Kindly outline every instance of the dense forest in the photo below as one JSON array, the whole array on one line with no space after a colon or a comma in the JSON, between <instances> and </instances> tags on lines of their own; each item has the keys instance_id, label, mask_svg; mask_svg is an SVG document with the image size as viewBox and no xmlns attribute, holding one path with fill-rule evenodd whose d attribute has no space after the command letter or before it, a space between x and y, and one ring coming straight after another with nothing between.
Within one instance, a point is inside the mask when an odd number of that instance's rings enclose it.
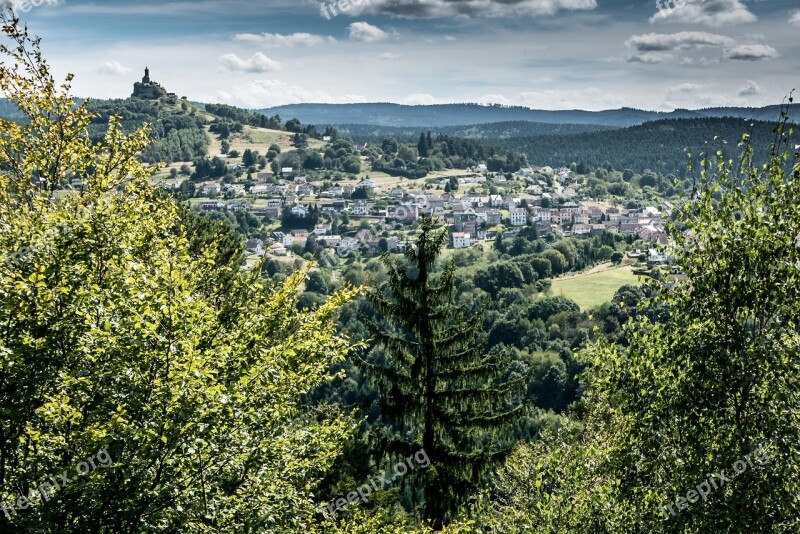
<instances>
[{"instance_id":1,"label":"dense forest","mask_svg":"<svg viewBox=\"0 0 800 534\"><path fill-rule=\"evenodd\" d=\"M472 126L464 128L456 127L440 128L431 131L449 132L482 145L481 152L489 153L493 150L502 150L509 154L524 154L531 165L559 167L578 163L589 169L594 169L609 165L615 169L630 169L638 173L649 171L681 177L686 173L689 153L696 157L702 154L713 155L720 148L727 159L734 155L743 134L750 133L756 156L761 163L766 160L773 137L774 123L728 118L719 118L659 120L628 128L596 130L586 127L587 131L570 134L569 129L585 126L553 125L527 123L504 123ZM356 142L380 143L384 137L384 131L401 133L400 141L412 142L419 132L402 128L388 128L351 125L350 134ZM556 133L562 127L566 129L565 133ZM439 133L445 139L451 136Z\"/></svg>"},{"instance_id":2,"label":"dense forest","mask_svg":"<svg viewBox=\"0 0 800 534\"><path fill-rule=\"evenodd\" d=\"M204 129L205 119L196 113L196 109L185 102L175 105L168 105L158 102L134 99L119 99L107 100L91 99L88 107L94 114L88 133L95 142L102 140L106 134L110 117L117 115L121 116L120 126L124 132L131 133L142 127L146 123L151 125L150 132L155 141L142 152L141 159L148 163L187 161L208 154L208 140Z\"/></svg>"},{"instance_id":3,"label":"dense forest","mask_svg":"<svg viewBox=\"0 0 800 534\"><path fill-rule=\"evenodd\" d=\"M36 41L15 21L4 20L0 88L28 120L0 120L0 485L0 531L41 533L208 532L344 533L793 532L800 530L800 350L800 209L800 151L786 112L770 133L771 155L761 167L753 158L755 148L746 138L733 161L705 168L694 195L679 202L668 229L682 280L649 279L642 287L625 286L606 304L583 313L572 301L547 294L549 277L619 255L632 244L609 234L586 240L542 238L531 228L495 240L490 249L443 254L448 229L425 217L406 252L349 266L339 276L301 261L277 269L266 261L243 270L242 241L228 223L197 213L149 183L154 170L140 156L158 138L144 128L127 132L113 116L98 142L91 132L94 111L70 96L70 79L56 83ZM452 150L423 133L415 150ZM85 179L81 191L63 191L58 186L73 175Z\"/></svg>"},{"instance_id":4,"label":"dense forest","mask_svg":"<svg viewBox=\"0 0 800 534\"><path fill-rule=\"evenodd\" d=\"M603 132L505 139L495 142L504 148L524 153L532 163L539 165L568 166L574 162L581 162L592 168L598 167L608 160L615 169L629 168L638 172L648 169L664 174L685 175L688 153L697 156L703 154L712 155L721 149L727 159L735 155L743 134L750 134L756 157L762 162L766 161L773 138L774 122L763 122L732 118L704 118L700 119L673 119L648 122L639 126Z\"/></svg>"},{"instance_id":5,"label":"dense forest","mask_svg":"<svg viewBox=\"0 0 800 534\"><path fill-rule=\"evenodd\" d=\"M557 124L520 121L494 123L459 126L444 126L424 129L436 135L473 139L483 139L487 140L520 137L531 137L543 135L553 135L578 133L613 130L610 126L583 124ZM341 135L348 136L359 142L367 142L386 137L394 137L399 140L408 141L415 140L420 128L379 126L368 124L340 124L335 126Z\"/></svg>"}]
</instances>

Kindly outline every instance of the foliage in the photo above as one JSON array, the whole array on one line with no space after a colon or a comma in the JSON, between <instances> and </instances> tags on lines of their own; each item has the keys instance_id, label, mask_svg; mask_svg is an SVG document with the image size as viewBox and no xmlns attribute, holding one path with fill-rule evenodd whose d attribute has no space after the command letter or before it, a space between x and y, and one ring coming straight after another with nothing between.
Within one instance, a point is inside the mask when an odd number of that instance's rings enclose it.
<instances>
[{"instance_id":1,"label":"foliage","mask_svg":"<svg viewBox=\"0 0 800 534\"><path fill-rule=\"evenodd\" d=\"M116 125L125 133L132 133L147 124L151 137L156 141L144 148L140 157L142 161L153 164L160 162L171 163L177 161L190 161L197 157L205 156L208 151L208 139L203 128L205 121L198 115L193 114L194 108L188 113L178 106L158 105L152 101L136 99L118 99L106 100L94 99L88 102L88 108L92 113L91 122L88 127L89 134L94 142L101 142L106 134L112 116L121 116Z\"/></svg>"},{"instance_id":2,"label":"foliage","mask_svg":"<svg viewBox=\"0 0 800 534\"><path fill-rule=\"evenodd\" d=\"M377 450L393 459L402 458L423 449L430 459L430 467L406 475L401 484L410 486L412 505L421 502L424 516L438 527L471 495L481 488L488 470L497 463L513 442L513 428L524 414L519 395L525 377L503 381L501 377L508 358L501 350L484 354L476 336L482 318L479 313L467 319L463 309L454 303L454 267L450 263L439 275L434 274L437 259L448 235L438 229L428 216L420 224L420 234L403 261L386 257L385 262L389 277L387 285L369 290L367 298L379 317L367 322L379 351L361 364L362 370L376 382L380 395L384 433Z\"/></svg>"},{"instance_id":3,"label":"foliage","mask_svg":"<svg viewBox=\"0 0 800 534\"><path fill-rule=\"evenodd\" d=\"M124 135L118 117L111 117L103 140L95 144L87 133L92 116L86 102L77 105L69 95L69 81L57 87L37 45L16 22L4 21L4 33L13 43L0 47L8 62L0 66L0 87L28 118L26 125L0 121L0 407L0 502L8 508L13 500L35 493L39 484L66 471L73 480L52 495L0 516L2 531L49 532L131 532L308 531L320 519L312 494L317 483L338 456L354 425L342 411L321 405L312 409L299 404L302 394L327 379L327 365L341 360L349 347L346 339L333 333L332 316L355 291L343 290L312 311L294 312L304 272L299 271L275 286L239 269L237 248L203 237L216 231L185 218L171 199L156 192L147 182L151 172L136 159L150 141L145 129ZM86 474L75 476L76 464L105 449L113 461ZM85 186L81 192L56 192L57 185L70 176L82 176Z\"/></svg>"},{"instance_id":4,"label":"foliage","mask_svg":"<svg viewBox=\"0 0 800 534\"><path fill-rule=\"evenodd\" d=\"M529 449L521 448L500 476L499 485L505 497L507 519L540 532L702 532L732 529L737 531L788 532L800 529L798 441L800 423L798 419L800 287L800 214L796 200L800 194L800 159L785 115L776 128L772 159L764 167L755 164L748 134L743 137L737 160L701 161L698 188L680 209L681 232L673 227L680 267L688 279L668 292L653 282L644 288L652 295L640 315L626 326L625 347L602 341L587 350L585 414L581 425L575 424ZM619 299L639 298L631 288L622 288ZM695 488L715 485L701 500ZM746 457L758 459L740 468Z\"/></svg>"}]
</instances>

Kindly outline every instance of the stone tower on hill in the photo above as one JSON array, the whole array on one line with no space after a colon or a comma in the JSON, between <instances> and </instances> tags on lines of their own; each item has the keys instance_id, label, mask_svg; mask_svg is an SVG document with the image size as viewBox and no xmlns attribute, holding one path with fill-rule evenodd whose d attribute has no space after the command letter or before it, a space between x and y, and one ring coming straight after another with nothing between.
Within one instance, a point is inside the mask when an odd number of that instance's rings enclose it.
<instances>
[{"instance_id":1,"label":"stone tower on hill","mask_svg":"<svg viewBox=\"0 0 800 534\"><path fill-rule=\"evenodd\" d=\"M146 66L144 76L141 81L134 83L134 90L132 96L134 98L149 100L155 100L164 97L170 96L170 94L159 84L150 80L149 69Z\"/></svg>"}]
</instances>

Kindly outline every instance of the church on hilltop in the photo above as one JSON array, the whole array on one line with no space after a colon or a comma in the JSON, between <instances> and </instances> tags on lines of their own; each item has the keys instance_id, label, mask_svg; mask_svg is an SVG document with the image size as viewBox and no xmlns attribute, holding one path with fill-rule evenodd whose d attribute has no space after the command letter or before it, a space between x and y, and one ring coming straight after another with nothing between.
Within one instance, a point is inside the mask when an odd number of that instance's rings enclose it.
<instances>
[{"instance_id":1,"label":"church on hilltop","mask_svg":"<svg viewBox=\"0 0 800 534\"><path fill-rule=\"evenodd\" d=\"M172 102L177 100L175 93L169 93L159 84L151 80L148 66L145 70L144 76L141 81L134 83L134 88L132 98L135 98L147 100L157 100L163 97L168 97Z\"/></svg>"}]
</instances>

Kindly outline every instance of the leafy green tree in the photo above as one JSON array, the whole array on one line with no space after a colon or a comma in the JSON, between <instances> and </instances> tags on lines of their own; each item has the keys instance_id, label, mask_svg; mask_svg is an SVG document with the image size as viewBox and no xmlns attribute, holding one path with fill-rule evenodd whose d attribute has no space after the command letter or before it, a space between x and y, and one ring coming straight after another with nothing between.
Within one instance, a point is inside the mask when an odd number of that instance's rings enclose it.
<instances>
[{"instance_id":1,"label":"leafy green tree","mask_svg":"<svg viewBox=\"0 0 800 534\"><path fill-rule=\"evenodd\" d=\"M548 278L552 276L552 266L550 262L547 258L541 257L533 257L531 260L531 266L537 274L539 279L543 279Z\"/></svg>"},{"instance_id":2,"label":"leafy green tree","mask_svg":"<svg viewBox=\"0 0 800 534\"><path fill-rule=\"evenodd\" d=\"M392 137L386 137L382 142L381 148L384 153L388 155L395 155L398 151L399 145L396 139Z\"/></svg>"},{"instance_id":3,"label":"leafy green tree","mask_svg":"<svg viewBox=\"0 0 800 534\"><path fill-rule=\"evenodd\" d=\"M484 269L477 271L474 276L475 285L495 297L503 288L516 288L521 287L526 283L525 278L519 265L514 262L507 261L495 263Z\"/></svg>"},{"instance_id":4,"label":"leafy green tree","mask_svg":"<svg viewBox=\"0 0 800 534\"><path fill-rule=\"evenodd\" d=\"M334 334L332 320L340 304L354 295L352 290L334 295L317 309L299 313L294 310L305 271L298 272L276 285L239 269L239 247L209 239L216 229L186 218L173 200L149 185L153 169L140 164L138 155L151 141L146 129L125 134L113 116L101 145L85 135L92 116L86 105L69 95L71 75L63 85L55 83L37 45L15 21L3 20L3 31L11 45L1 44L0 89L28 119L23 125L0 119L0 407L0 500L7 513L0 514L2 532L177 532L306 531L320 519L313 489L340 454L353 428L351 419L326 405L311 409L301 404L303 394L327 379L329 364L342 361L349 342ZM76 175L85 181L80 193L57 191L61 183ZM46 481L63 481L62 473L71 480L63 487L43 486Z\"/></svg>"},{"instance_id":5,"label":"leafy green tree","mask_svg":"<svg viewBox=\"0 0 800 534\"><path fill-rule=\"evenodd\" d=\"M330 282L322 272L318 270L310 272L306 281L306 291L322 294L328 294L330 289Z\"/></svg>"},{"instance_id":6,"label":"leafy green tree","mask_svg":"<svg viewBox=\"0 0 800 534\"><path fill-rule=\"evenodd\" d=\"M362 169L361 164L361 159L357 156L350 156L343 162L342 169L345 172L351 174L360 174Z\"/></svg>"},{"instance_id":7,"label":"leafy green tree","mask_svg":"<svg viewBox=\"0 0 800 534\"><path fill-rule=\"evenodd\" d=\"M302 133L303 129L302 125L298 119L294 118L287 121L285 125L285 129L287 132Z\"/></svg>"},{"instance_id":8,"label":"leafy green tree","mask_svg":"<svg viewBox=\"0 0 800 534\"><path fill-rule=\"evenodd\" d=\"M529 307L527 313L529 319L538 319L546 322L550 317L556 314L567 311L567 312L576 313L580 311L579 306L573 301L565 297L559 296L553 297L546 297L535 300Z\"/></svg>"},{"instance_id":9,"label":"leafy green tree","mask_svg":"<svg viewBox=\"0 0 800 534\"><path fill-rule=\"evenodd\" d=\"M542 256L550 262L553 275L561 274L568 270L569 264L567 260L559 250L555 248L552 248L545 251Z\"/></svg>"},{"instance_id":10,"label":"leafy green tree","mask_svg":"<svg viewBox=\"0 0 800 534\"><path fill-rule=\"evenodd\" d=\"M677 264L688 279L667 291L654 282L644 289L654 296L642 305L646 313L626 325L624 347L603 341L587 349L585 417L533 446L521 448L497 481L510 506L502 522L532 525L540 532L691 532L728 531L793 532L800 529L800 464L798 457L800 375L797 371L800 312L800 250L796 244L800 229L800 162L786 115L775 129L773 154L767 165L755 164L749 134L744 134L737 160L702 161L697 189L679 208L680 229L670 228L676 242Z\"/></svg>"},{"instance_id":11,"label":"leafy green tree","mask_svg":"<svg viewBox=\"0 0 800 534\"><path fill-rule=\"evenodd\" d=\"M569 270L575 267L577 259L577 255L574 248L570 242L566 240L562 240L554 244L552 248L560 252L564 257L567 263L567 266L565 270Z\"/></svg>"},{"instance_id":12,"label":"leafy green tree","mask_svg":"<svg viewBox=\"0 0 800 534\"><path fill-rule=\"evenodd\" d=\"M411 489L412 503L421 503L425 517L438 527L466 499L482 486L491 467L495 466L513 442L512 429L525 411L517 401L525 377L505 382L501 378L508 357L502 352L484 354L476 338L482 319L480 313L466 319L463 310L454 303L454 268L451 263L438 274L434 273L437 258L447 241L447 233L437 229L428 216L420 223L420 233L404 260L384 257L388 275L388 284L368 290L367 299L379 316L374 320L367 320L375 342L382 350L368 361L362 362L363 371L374 381L380 392L381 413L385 426L380 450L394 458L404 458L422 448L430 459L430 467L407 474L401 483Z\"/></svg>"}]
</instances>

